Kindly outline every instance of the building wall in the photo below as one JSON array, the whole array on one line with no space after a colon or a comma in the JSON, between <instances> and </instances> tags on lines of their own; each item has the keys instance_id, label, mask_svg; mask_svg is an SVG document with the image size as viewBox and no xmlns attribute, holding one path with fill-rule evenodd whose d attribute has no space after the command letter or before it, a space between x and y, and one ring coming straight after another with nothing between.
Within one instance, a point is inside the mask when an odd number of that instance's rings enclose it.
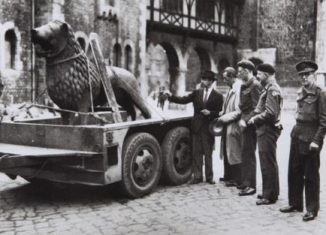
<instances>
[{"instance_id":1,"label":"building wall","mask_svg":"<svg viewBox=\"0 0 326 235\"><path fill-rule=\"evenodd\" d=\"M210 40L206 40L188 37L188 39L182 36L169 33L157 32L156 31L149 33L156 36L149 36L149 44L147 52L148 59L147 64L148 83L150 84L149 91L150 94L153 90L158 81L161 84L169 84L169 87L173 92L181 94L185 91L189 91L195 88L197 83L200 81L200 75L201 71L208 69L218 73L222 73L221 61L227 61L227 65L234 65L235 61L234 55L235 49L232 44L218 42L214 42ZM171 49L164 47L165 44L170 44ZM174 71L176 74L174 78L173 77Z\"/></svg>"},{"instance_id":2,"label":"building wall","mask_svg":"<svg viewBox=\"0 0 326 235\"><path fill-rule=\"evenodd\" d=\"M142 93L146 95L149 90L148 64L152 58L146 56L151 43L155 45L162 42L169 42L180 60L178 66L172 69L168 68L165 76L169 78L170 74L179 77L176 89L182 91L191 89L196 82L202 66L207 66L201 64L202 57L197 49L203 50L207 55L213 71L220 72L223 64L235 65L242 56L247 58L251 56L262 57L266 61L276 64L277 77L282 85L297 85L294 66L300 59L314 59L315 55L321 67L325 64L323 58L324 51L323 29L325 1L317 0L304 1L300 0L245 0L240 9L238 44L234 45L220 42L179 36L172 34L146 31L146 12L147 0L139 0L136 5L134 0L115 0L116 5L112 9L112 15L117 15L117 21L109 20L108 11L103 15L103 11L99 7L105 0L53 0L49 1L41 0L35 0L35 26L39 26L53 19L61 19L67 21L74 29L77 34L87 40L89 33L94 32L98 34L103 53L107 63L113 62L113 47L117 43L122 47L121 66L125 67L126 56L124 48L128 45L132 48L132 61L131 70L136 76L142 88ZM32 100L32 48L30 40L31 18L31 1L11 0L0 0L0 63L0 75L6 88L0 102L19 102ZM17 39L16 61L14 69L5 69L4 64L4 33L11 28L15 31ZM34 73L36 84L36 97L42 94L45 89L45 60L37 57ZM318 18L319 26L316 44L316 2L320 3ZM165 47L161 52L166 52Z\"/></svg>"},{"instance_id":3,"label":"building wall","mask_svg":"<svg viewBox=\"0 0 326 235\"><path fill-rule=\"evenodd\" d=\"M253 52L263 48L276 48L276 53L275 57L277 74L276 75L282 85L297 85L298 83L296 78L294 65L302 59L314 59L315 53L314 43L316 35L316 0L307 1L297 0L246 0L243 8L240 25L239 49L251 49ZM240 55L241 58L241 50Z\"/></svg>"},{"instance_id":4,"label":"building wall","mask_svg":"<svg viewBox=\"0 0 326 235\"><path fill-rule=\"evenodd\" d=\"M31 66L30 59L31 55L30 44L30 28L31 16L30 14L31 10L30 1L10 0L11 1L0 0L0 76L4 85L4 89L2 97L0 98L0 102L7 104L14 102L20 102L31 99L31 82L30 77ZM10 29L14 30L17 42L15 53L15 61L13 69L9 68L5 66L6 57L8 56L5 49L5 33Z\"/></svg>"}]
</instances>

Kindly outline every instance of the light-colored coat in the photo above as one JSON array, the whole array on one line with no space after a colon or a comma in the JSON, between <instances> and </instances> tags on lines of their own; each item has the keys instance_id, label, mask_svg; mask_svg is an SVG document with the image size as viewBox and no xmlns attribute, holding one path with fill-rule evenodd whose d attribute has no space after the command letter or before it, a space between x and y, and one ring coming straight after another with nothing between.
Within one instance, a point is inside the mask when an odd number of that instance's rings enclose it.
<instances>
[{"instance_id":1,"label":"light-colored coat","mask_svg":"<svg viewBox=\"0 0 326 235\"><path fill-rule=\"evenodd\" d=\"M240 127L239 122L241 115L241 111L239 107L240 99L240 90L242 82L240 79L236 79L234 83L230 89L226 97L223 107L222 114L219 118L224 124L224 128L223 133L221 140L220 157L222 158L227 157L230 165L238 164L242 162L241 153L241 140L242 136ZM226 145L226 156L224 156L223 148L224 142Z\"/></svg>"}]
</instances>

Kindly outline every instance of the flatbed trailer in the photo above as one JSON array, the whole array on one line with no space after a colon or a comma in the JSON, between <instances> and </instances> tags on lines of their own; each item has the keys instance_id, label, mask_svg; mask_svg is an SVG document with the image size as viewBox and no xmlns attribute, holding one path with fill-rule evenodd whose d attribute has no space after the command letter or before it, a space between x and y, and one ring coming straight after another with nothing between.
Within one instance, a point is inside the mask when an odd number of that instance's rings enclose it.
<instances>
[{"instance_id":1,"label":"flatbed trailer","mask_svg":"<svg viewBox=\"0 0 326 235\"><path fill-rule=\"evenodd\" d=\"M13 122L1 122L0 127L0 171L13 178L20 176L31 182L37 182L41 180L75 184L98 185L106 185L118 182L129 197L135 198L140 197L153 191L160 179L169 184L176 185L183 184L190 179L192 172L192 163L190 137L190 115L176 116L169 118L160 117L156 118L128 121L124 111L120 112L123 122L102 124L97 117L104 118L109 121L113 119L112 112L97 112L95 117L89 114L86 125L60 125L60 118L42 119L35 119Z\"/></svg>"}]
</instances>

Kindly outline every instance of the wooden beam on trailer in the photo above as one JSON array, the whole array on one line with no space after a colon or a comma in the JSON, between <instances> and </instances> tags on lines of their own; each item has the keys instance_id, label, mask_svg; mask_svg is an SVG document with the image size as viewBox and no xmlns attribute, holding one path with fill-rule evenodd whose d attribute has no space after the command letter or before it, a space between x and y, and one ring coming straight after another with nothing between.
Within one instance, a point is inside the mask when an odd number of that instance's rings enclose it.
<instances>
[{"instance_id":1,"label":"wooden beam on trailer","mask_svg":"<svg viewBox=\"0 0 326 235\"><path fill-rule=\"evenodd\" d=\"M89 38L89 42L88 51L90 50L91 54L93 57L96 66L100 74L101 81L103 85L106 96L108 103L108 105L112 108L113 112L113 120L115 123L120 122L122 122L122 119L113 89L111 83L110 78L107 73L106 67L103 55L98 41L97 36L95 33L91 33Z\"/></svg>"}]
</instances>

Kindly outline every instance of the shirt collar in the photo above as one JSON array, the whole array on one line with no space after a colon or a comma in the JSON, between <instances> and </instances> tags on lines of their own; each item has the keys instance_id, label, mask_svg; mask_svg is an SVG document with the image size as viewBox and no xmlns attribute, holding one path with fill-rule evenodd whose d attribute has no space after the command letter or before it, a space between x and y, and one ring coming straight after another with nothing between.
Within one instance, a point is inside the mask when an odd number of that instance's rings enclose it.
<instances>
[{"instance_id":1,"label":"shirt collar","mask_svg":"<svg viewBox=\"0 0 326 235\"><path fill-rule=\"evenodd\" d=\"M243 83L244 88L245 87L249 87L254 81L255 77L254 76L247 81Z\"/></svg>"},{"instance_id":2,"label":"shirt collar","mask_svg":"<svg viewBox=\"0 0 326 235\"><path fill-rule=\"evenodd\" d=\"M305 94L313 94L313 95L317 94L318 87L319 86L315 85L311 88L313 89L308 89L304 87L302 87L302 92Z\"/></svg>"},{"instance_id":3,"label":"shirt collar","mask_svg":"<svg viewBox=\"0 0 326 235\"><path fill-rule=\"evenodd\" d=\"M271 86L276 83L276 82L275 78L270 78L272 79L269 79L267 83L264 87L265 91L266 90Z\"/></svg>"}]
</instances>

